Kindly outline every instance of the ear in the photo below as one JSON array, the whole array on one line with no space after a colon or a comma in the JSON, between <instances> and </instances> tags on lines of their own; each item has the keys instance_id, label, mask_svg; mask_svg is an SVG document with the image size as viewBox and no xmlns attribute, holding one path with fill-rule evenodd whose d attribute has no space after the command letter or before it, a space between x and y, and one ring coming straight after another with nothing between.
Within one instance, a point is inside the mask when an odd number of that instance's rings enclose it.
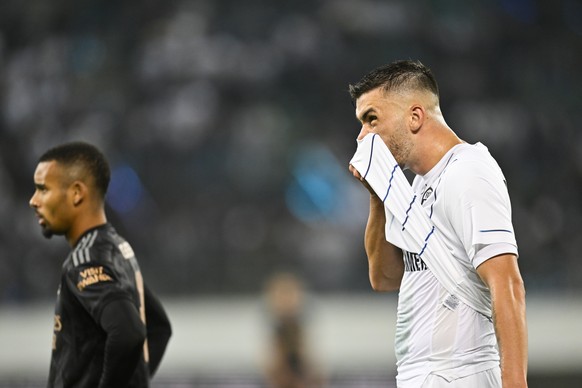
<instances>
[{"instance_id":1,"label":"ear","mask_svg":"<svg viewBox=\"0 0 582 388\"><path fill-rule=\"evenodd\" d=\"M417 133L420 129L424 123L426 116L426 112L423 106L419 104L415 104L410 107L410 111L409 122L410 128L413 133Z\"/></svg>"},{"instance_id":2,"label":"ear","mask_svg":"<svg viewBox=\"0 0 582 388\"><path fill-rule=\"evenodd\" d=\"M86 185L81 181L75 181L71 184L70 189L73 206L77 207L83 203L83 202L86 198L88 193L88 189Z\"/></svg>"}]
</instances>

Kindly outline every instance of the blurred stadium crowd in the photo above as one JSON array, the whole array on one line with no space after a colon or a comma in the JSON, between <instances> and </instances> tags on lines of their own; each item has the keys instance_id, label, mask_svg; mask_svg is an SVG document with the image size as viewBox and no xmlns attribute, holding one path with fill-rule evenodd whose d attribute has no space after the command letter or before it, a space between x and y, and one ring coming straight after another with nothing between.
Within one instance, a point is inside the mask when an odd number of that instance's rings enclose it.
<instances>
[{"instance_id":1,"label":"blurred stadium crowd","mask_svg":"<svg viewBox=\"0 0 582 388\"><path fill-rule=\"evenodd\" d=\"M1 0L0 13L0 305L53 297L67 245L43 239L28 201L33 190L32 176L38 156L48 147L69 140L86 140L101 147L111 160L113 177L108 198L108 217L132 243L151 286L160 293L176 295L250 293L259 292L270 274L281 269L297 272L312 289L322 292L368 291L367 266L362 244L368 197L347 170L359 129L346 87L372 68L395 59L417 58L433 69L440 83L442 110L450 126L466 141L486 143L504 170L512 199L521 266L528 291L581 291L582 262L578 245L582 230L582 55L582 3L576 0L361 0L299 0L290 2L259 0L123 0Z\"/></svg>"}]
</instances>

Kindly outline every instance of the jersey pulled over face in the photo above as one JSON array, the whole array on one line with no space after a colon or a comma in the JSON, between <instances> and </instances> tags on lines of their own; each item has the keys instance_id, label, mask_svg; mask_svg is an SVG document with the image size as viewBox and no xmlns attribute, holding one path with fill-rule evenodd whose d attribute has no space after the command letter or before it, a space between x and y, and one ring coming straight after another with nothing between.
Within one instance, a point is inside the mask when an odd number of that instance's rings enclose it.
<instances>
[{"instance_id":1,"label":"jersey pulled over face","mask_svg":"<svg viewBox=\"0 0 582 388\"><path fill-rule=\"evenodd\" d=\"M378 134L402 168L407 167L408 160L412 147L412 142L406 124L406 115L407 111L405 103L395 98L393 93L389 93L380 88L376 88L360 96L356 102L356 116L362 125L360 132L357 139L360 140L370 133Z\"/></svg>"}]
</instances>

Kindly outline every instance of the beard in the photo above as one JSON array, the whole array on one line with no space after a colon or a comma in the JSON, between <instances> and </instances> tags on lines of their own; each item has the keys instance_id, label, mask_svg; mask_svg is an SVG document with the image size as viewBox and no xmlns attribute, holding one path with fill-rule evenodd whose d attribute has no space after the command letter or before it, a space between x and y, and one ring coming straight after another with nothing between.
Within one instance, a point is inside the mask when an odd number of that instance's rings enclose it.
<instances>
[{"instance_id":1,"label":"beard","mask_svg":"<svg viewBox=\"0 0 582 388\"><path fill-rule=\"evenodd\" d=\"M389 149L393 155L395 159L399 165L403 170L407 168L407 161L408 161L412 146L410 141L404 132L396 132L389 137L386 143Z\"/></svg>"},{"instance_id":2,"label":"beard","mask_svg":"<svg viewBox=\"0 0 582 388\"><path fill-rule=\"evenodd\" d=\"M41 226L41 231L43 236L47 239L51 239L54 234L53 230L51 229L47 226Z\"/></svg>"}]
</instances>

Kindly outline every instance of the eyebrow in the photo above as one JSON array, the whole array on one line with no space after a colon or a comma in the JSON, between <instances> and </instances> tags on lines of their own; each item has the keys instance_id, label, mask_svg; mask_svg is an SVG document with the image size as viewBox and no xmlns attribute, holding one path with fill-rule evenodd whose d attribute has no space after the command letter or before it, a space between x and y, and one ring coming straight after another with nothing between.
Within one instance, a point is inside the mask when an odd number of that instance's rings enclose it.
<instances>
[{"instance_id":1,"label":"eyebrow","mask_svg":"<svg viewBox=\"0 0 582 388\"><path fill-rule=\"evenodd\" d=\"M373 107L369 107L365 112L361 114L359 118L358 118L362 123L366 121L367 117L373 112L374 112L374 108Z\"/></svg>"}]
</instances>

